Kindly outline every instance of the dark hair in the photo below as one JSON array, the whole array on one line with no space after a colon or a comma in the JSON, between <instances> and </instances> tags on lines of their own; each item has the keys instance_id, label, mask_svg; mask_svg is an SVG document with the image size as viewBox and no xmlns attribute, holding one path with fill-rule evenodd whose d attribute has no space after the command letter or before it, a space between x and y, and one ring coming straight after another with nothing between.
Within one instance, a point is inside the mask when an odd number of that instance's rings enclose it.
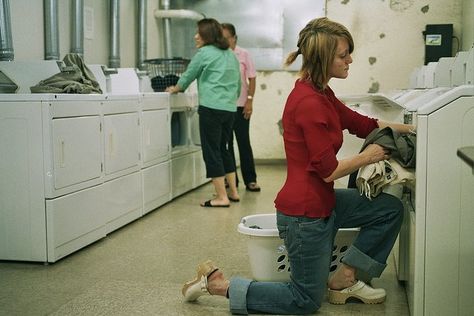
<instances>
[{"instance_id":1,"label":"dark hair","mask_svg":"<svg viewBox=\"0 0 474 316\"><path fill-rule=\"evenodd\" d=\"M329 80L329 69L334 60L337 51L338 39L342 38L346 39L349 45L349 53L353 53L354 47L353 39L347 28L341 24L330 20L325 17L311 20L299 33L298 45L298 50L289 54L286 60L285 65L287 66L294 62L299 54L302 54L302 65L300 70L300 74L302 78L311 80L315 87L321 90L325 89L326 85Z\"/></svg>"},{"instance_id":2,"label":"dark hair","mask_svg":"<svg viewBox=\"0 0 474 316\"><path fill-rule=\"evenodd\" d=\"M229 43L224 37L222 31L222 27L220 23L216 20L212 18L204 18L197 22L198 28L198 32L204 43L204 45L213 45L223 50L229 49Z\"/></svg>"},{"instance_id":3,"label":"dark hair","mask_svg":"<svg viewBox=\"0 0 474 316\"><path fill-rule=\"evenodd\" d=\"M222 23L222 28L228 30L231 36L233 37L237 37L236 34L236 30L234 25L230 23Z\"/></svg>"}]
</instances>

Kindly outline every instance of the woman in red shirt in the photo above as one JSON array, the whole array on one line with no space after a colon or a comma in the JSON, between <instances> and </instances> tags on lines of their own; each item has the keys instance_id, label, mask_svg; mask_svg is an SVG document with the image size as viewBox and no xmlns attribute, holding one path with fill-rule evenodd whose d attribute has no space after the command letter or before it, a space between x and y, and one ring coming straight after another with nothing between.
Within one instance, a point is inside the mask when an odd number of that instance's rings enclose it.
<instances>
[{"instance_id":1,"label":"woman in red shirt","mask_svg":"<svg viewBox=\"0 0 474 316\"><path fill-rule=\"evenodd\" d=\"M334 180L345 176L368 164L389 158L390 153L377 144L368 145L364 151L352 157L339 160L335 157L343 142L343 129L361 138L365 138L375 128L389 126L401 133L408 133L414 126L383 122L362 115L348 108L336 98L328 83L331 78L346 78L352 61L351 54L354 48L352 36L344 26L325 18L311 20L299 34L298 50L290 54L286 61L287 66L293 63L298 55L302 55L302 65L299 78L287 100L282 118L285 149L287 161L287 178L275 201L279 234L285 243L291 268L291 279L290 283L270 282L257 282L236 277L229 281L209 262L200 266L200 278L186 284L182 291L186 299L193 300L202 294L203 287L212 294L229 295L231 312L236 313L262 312L276 314L305 314L312 313L319 309L326 293L330 303L344 304L350 296L371 304L384 302L386 294L384 289L373 289L361 279L370 280L381 275L402 223L403 207L399 199L391 195L383 193L370 200L360 195L357 189L334 189ZM338 269L328 280L334 238L338 228L360 227L360 231L352 246L347 250Z\"/></svg>"}]
</instances>

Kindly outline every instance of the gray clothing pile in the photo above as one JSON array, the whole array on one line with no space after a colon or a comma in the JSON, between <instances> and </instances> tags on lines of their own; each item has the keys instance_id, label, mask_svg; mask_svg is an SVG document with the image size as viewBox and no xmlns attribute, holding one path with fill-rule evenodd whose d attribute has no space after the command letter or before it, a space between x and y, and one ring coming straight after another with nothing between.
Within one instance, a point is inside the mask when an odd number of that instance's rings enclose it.
<instances>
[{"instance_id":1,"label":"gray clothing pile","mask_svg":"<svg viewBox=\"0 0 474 316\"><path fill-rule=\"evenodd\" d=\"M48 78L40 81L37 85L30 87L31 93L57 93L80 94L102 94L102 91L95 77L90 69L86 65L80 55L71 53L64 57L63 62L68 69L67 71L63 71Z\"/></svg>"}]
</instances>

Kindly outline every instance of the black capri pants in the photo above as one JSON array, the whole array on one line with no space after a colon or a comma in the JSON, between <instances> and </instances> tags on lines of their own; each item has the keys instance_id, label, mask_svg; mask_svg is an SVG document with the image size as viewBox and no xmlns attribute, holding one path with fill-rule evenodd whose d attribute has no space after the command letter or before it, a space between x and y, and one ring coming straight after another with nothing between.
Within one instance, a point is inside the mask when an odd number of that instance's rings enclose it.
<instances>
[{"instance_id":1,"label":"black capri pants","mask_svg":"<svg viewBox=\"0 0 474 316\"><path fill-rule=\"evenodd\" d=\"M230 139L232 135L232 131L235 112L213 109L200 105L198 108L199 120L199 124L202 152L206 168L206 178L214 178L224 176L228 173L235 172L235 166L232 155L228 148Z\"/></svg>"}]
</instances>

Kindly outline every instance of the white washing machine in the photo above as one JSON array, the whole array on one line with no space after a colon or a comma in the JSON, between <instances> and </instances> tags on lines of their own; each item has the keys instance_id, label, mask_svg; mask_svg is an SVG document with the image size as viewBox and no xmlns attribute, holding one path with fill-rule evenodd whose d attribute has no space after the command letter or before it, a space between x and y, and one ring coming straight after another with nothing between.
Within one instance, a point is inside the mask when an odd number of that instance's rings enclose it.
<instances>
[{"instance_id":1,"label":"white washing machine","mask_svg":"<svg viewBox=\"0 0 474 316\"><path fill-rule=\"evenodd\" d=\"M0 100L0 148L2 155L0 162L0 199L2 203L0 210L0 258L4 260L16 260L53 262L105 236L105 215L103 211L103 189L101 185L103 178L103 149L101 103L104 98L100 95L30 94L28 88L60 71L56 62L42 61L38 62L0 62L0 70L11 78L19 87L18 94L2 94Z\"/></svg>"},{"instance_id":2,"label":"white washing machine","mask_svg":"<svg viewBox=\"0 0 474 316\"><path fill-rule=\"evenodd\" d=\"M397 121L397 113L403 108L405 122L417 124L417 140L416 185L415 190L405 190L403 201L405 205L405 220L400 233L399 244L400 252L397 259L397 270L399 279L406 281L407 294L411 315L469 315L474 307L469 290L471 282L474 278L474 211L474 199L472 193L474 182L470 168L455 155L459 147L472 146L474 142L474 74L474 57L472 48L467 54L463 53L440 62L436 69L444 69L444 76L435 77L434 82L444 82L447 68L450 80L456 84L451 88L442 87L407 91L392 98L381 95L369 95L355 103L359 109L370 108L365 113L370 114L378 112L380 107L393 108L395 121ZM450 78L463 78L468 85L459 85L459 79Z\"/></svg>"},{"instance_id":3,"label":"white washing machine","mask_svg":"<svg viewBox=\"0 0 474 316\"><path fill-rule=\"evenodd\" d=\"M141 136L140 119L141 113L139 92L135 73L129 70L115 70L109 74L102 65L90 65L89 67L99 83L104 93L104 99L101 104L101 109L103 124L104 162L104 211L106 215L106 233L111 232L129 223L143 215L143 189L141 169Z\"/></svg>"},{"instance_id":4,"label":"white washing machine","mask_svg":"<svg viewBox=\"0 0 474 316\"><path fill-rule=\"evenodd\" d=\"M470 174L470 169L456 157L457 148L474 145L474 86L470 85L455 88L417 109L417 155L415 212L410 212L409 275L407 290L411 315L468 315L474 307L470 292L471 283L474 278L474 242L474 205L472 195L473 180Z\"/></svg>"}]
</instances>

